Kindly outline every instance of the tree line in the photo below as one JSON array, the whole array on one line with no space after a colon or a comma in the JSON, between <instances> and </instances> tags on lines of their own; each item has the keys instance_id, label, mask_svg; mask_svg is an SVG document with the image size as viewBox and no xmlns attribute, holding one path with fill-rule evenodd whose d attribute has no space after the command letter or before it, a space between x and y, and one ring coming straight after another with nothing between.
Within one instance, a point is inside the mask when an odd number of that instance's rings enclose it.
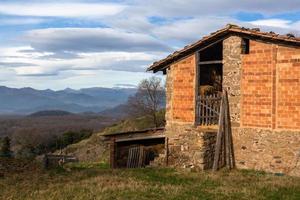
<instances>
[{"instance_id":1,"label":"tree line","mask_svg":"<svg viewBox=\"0 0 300 200\"><path fill-rule=\"evenodd\" d=\"M11 136L13 138L5 137L0 140L0 156L5 157L34 158L35 156L65 148L67 146L78 142L89 137L93 134L93 129L84 129L77 131L67 131L62 134L45 134L39 129L32 127L27 128L22 128L18 133ZM164 123L159 112L165 107L165 89L160 78L154 76L150 78L142 80L138 86L136 94L129 97L126 106L129 117L150 116L153 122L153 126L156 127L163 126ZM13 152L11 148L13 142Z\"/></svg>"},{"instance_id":2,"label":"tree line","mask_svg":"<svg viewBox=\"0 0 300 200\"><path fill-rule=\"evenodd\" d=\"M39 135L35 135L33 134L25 137L13 138L13 139L16 144L16 148L13 153L11 149L11 139L7 136L1 139L0 140L0 157L4 157L11 158L9 157L24 158L28 159L36 157L35 156L65 148L67 146L78 142L91 136L94 130L86 130L84 129L79 131L68 131L59 136L52 136L52 137L42 141L41 139L39 142Z\"/></svg>"}]
</instances>

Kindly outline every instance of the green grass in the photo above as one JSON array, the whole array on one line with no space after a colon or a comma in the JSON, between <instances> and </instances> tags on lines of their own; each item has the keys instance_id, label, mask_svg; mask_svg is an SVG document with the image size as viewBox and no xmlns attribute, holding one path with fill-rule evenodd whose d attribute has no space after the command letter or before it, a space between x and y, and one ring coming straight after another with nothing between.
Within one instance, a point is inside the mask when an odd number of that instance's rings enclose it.
<instances>
[{"instance_id":1,"label":"green grass","mask_svg":"<svg viewBox=\"0 0 300 200\"><path fill-rule=\"evenodd\" d=\"M120 123L114 125L106 128L101 134L104 135L108 135L120 132L133 131L142 130L155 127L155 125L151 116L145 116L141 117L130 119L125 120ZM162 111L157 112L157 119L160 126L164 126L165 115L165 111L164 110L160 110Z\"/></svg>"},{"instance_id":2,"label":"green grass","mask_svg":"<svg viewBox=\"0 0 300 200\"><path fill-rule=\"evenodd\" d=\"M147 199L163 199L165 200L176 199L180 200L185 199L237 199L241 200L245 199L287 199L296 200L300 199L300 178L284 176L276 176L272 174L261 172L242 170L235 170L231 171L223 170L216 173L208 172L194 172L178 171L174 169L166 168L125 169L110 170L106 163L74 163L64 167L47 171L36 168L32 171L10 174L5 174L4 178L0 178L0 199L10 200L11 199L21 200L25 199L43 199L48 200L80 199L84 200L95 199L107 200L108 199L121 199L119 200L136 199L140 200Z\"/></svg>"}]
</instances>

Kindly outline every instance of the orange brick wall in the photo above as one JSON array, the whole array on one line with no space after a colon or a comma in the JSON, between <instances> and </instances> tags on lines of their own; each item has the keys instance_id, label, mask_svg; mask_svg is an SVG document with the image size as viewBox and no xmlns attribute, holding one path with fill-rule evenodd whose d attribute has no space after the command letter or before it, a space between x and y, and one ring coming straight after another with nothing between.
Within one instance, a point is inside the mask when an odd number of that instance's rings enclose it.
<instances>
[{"instance_id":1,"label":"orange brick wall","mask_svg":"<svg viewBox=\"0 0 300 200\"><path fill-rule=\"evenodd\" d=\"M172 105L172 115L173 121L182 122L187 122L194 123L195 119L195 73L196 67L195 60L195 56L194 54L178 62L173 64L170 68L172 71L172 82L173 88L171 101Z\"/></svg>"},{"instance_id":2,"label":"orange brick wall","mask_svg":"<svg viewBox=\"0 0 300 200\"><path fill-rule=\"evenodd\" d=\"M242 68L241 91L242 95L241 100L241 122L243 126L251 126L258 127L271 128L272 118L272 62L273 58L272 53L272 45L250 41L250 54L242 55Z\"/></svg>"},{"instance_id":3,"label":"orange brick wall","mask_svg":"<svg viewBox=\"0 0 300 200\"><path fill-rule=\"evenodd\" d=\"M278 82L277 91L277 114L276 118L277 124L277 128L282 129L280 128L295 129L300 129L300 49L291 48L279 46L278 48L277 59Z\"/></svg>"},{"instance_id":4,"label":"orange brick wall","mask_svg":"<svg viewBox=\"0 0 300 200\"><path fill-rule=\"evenodd\" d=\"M250 41L250 54L242 55L242 67L241 90L241 124L245 127L258 127L272 129L279 129L283 128L292 129L300 129L300 61L300 49L289 47L285 47L278 45L265 43L254 41Z\"/></svg>"}]
</instances>

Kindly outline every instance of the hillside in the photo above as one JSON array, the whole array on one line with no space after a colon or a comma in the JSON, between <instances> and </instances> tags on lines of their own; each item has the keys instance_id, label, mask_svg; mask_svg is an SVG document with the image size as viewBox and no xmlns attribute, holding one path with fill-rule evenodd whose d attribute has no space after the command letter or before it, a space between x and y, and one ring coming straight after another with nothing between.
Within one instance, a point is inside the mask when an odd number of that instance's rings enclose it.
<instances>
[{"instance_id":1,"label":"hillside","mask_svg":"<svg viewBox=\"0 0 300 200\"><path fill-rule=\"evenodd\" d=\"M30 114L29 117L40 117L55 116L61 116L72 115L72 113L66 111L58 110L46 110L44 111L40 111Z\"/></svg>"},{"instance_id":2,"label":"hillside","mask_svg":"<svg viewBox=\"0 0 300 200\"><path fill-rule=\"evenodd\" d=\"M74 155L81 161L87 161L91 162L100 161L104 161L104 162L108 161L109 148L105 142L105 138L101 135L106 134L120 132L140 130L155 127L154 123L152 121L151 117L145 116L146 117L141 117L133 119L128 119L123 121L119 123L106 128L101 132L94 134L89 138L81 141L81 142L67 146L63 151L64 153ZM158 112L158 116L161 126L165 125L164 124L164 111Z\"/></svg>"},{"instance_id":3,"label":"hillside","mask_svg":"<svg viewBox=\"0 0 300 200\"><path fill-rule=\"evenodd\" d=\"M43 110L62 110L75 113L88 112L100 112L106 109L112 108L126 102L128 97L136 92L136 89L130 88L102 88L98 87L94 88L88 88L77 90L75 90L68 88L64 90L54 91L49 89L47 90L38 90L31 88L9 88L4 86L0 86L0 114L28 114Z\"/></svg>"}]
</instances>

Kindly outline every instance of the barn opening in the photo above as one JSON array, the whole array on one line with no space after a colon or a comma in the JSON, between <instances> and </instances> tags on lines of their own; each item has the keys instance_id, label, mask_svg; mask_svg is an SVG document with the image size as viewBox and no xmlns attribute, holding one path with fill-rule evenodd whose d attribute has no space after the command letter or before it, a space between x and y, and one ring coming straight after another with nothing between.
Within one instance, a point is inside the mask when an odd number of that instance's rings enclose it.
<instances>
[{"instance_id":1,"label":"barn opening","mask_svg":"<svg viewBox=\"0 0 300 200\"><path fill-rule=\"evenodd\" d=\"M164 127L158 127L156 128L151 128L142 130L111 133L104 135L108 140L110 144L110 164L112 168L138 168L153 164L154 165L159 160L155 159L160 155L166 153L165 148L165 140Z\"/></svg>"},{"instance_id":2,"label":"barn opening","mask_svg":"<svg viewBox=\"0 0 300 200\"><path fill-rule=\"evenodd\" d=\"M222 92L222 86L223 64L223 42L221 41L217 43L204 49L197 52L198 54L198 83L200 88L199 95L203 96L208 95L215 94L219 92Z\"/></svg>"},{"instance_id":3,"label":"barn opening","mask_svg":"<svg viewBox=\"0 0 300 200\"><path fill-rule=\"evenodd\" d=\"M118 168L137 168L144 167L150 164L155 158L159 156L159 154L163 153L165 146L165 138L163 137L154 137L148 138L144 137L146 138L134 139L128 139L116 140L115 165Z\"/></svg>"},{"instance_id":4,"label":"barn opening","mask_svg":"<svg viewBox=\"0 0 300 200\"><path fill-rule=\"evenodd\" d=\"M220 105L222 92L223 62L223 40L218 42L198 51L197 54L197 68L198 86L196 106L196 124L198 125L207 126L216 125L218 122L220 110Z\"/></svg>"}]
</instances>

